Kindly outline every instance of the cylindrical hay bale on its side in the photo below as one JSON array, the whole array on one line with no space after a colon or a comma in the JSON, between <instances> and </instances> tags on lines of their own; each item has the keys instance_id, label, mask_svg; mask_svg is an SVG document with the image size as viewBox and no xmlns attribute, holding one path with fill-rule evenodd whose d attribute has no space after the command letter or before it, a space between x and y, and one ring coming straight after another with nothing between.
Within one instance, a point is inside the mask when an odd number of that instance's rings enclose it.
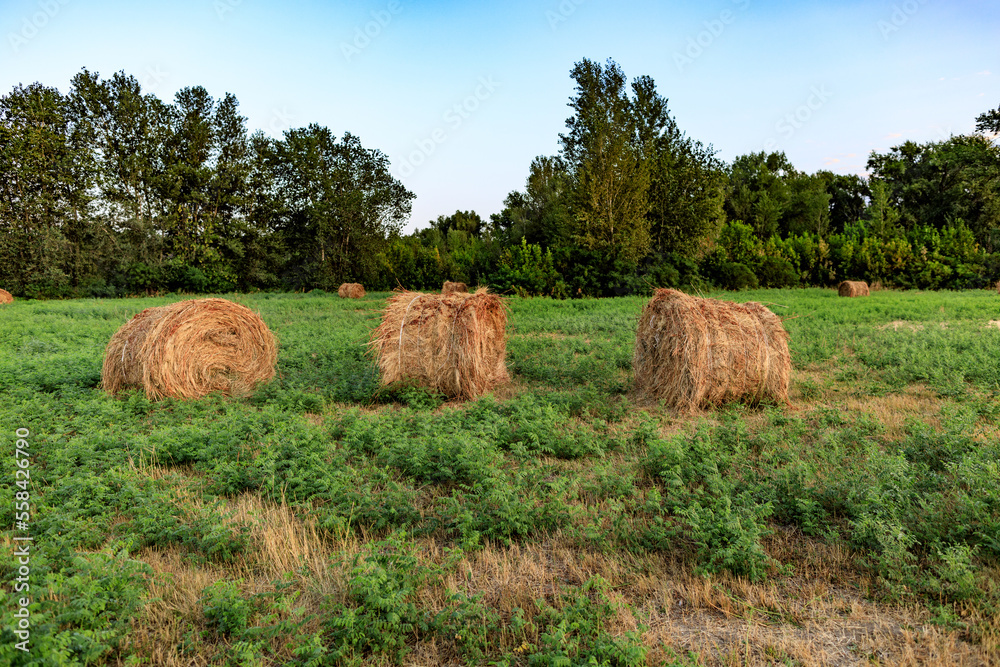
<instances>
[{"instance_id":1,"label":"cylindrical hay bale on its side","mask_svg":"<svg viewBox=\"0 0 1000 667\"><path fill-rule=\"evenodd\" d=\"M507 307L502 299L483 288L474 293L428 294L405 291L397 293L388 300L381 323L372 334L370 344L380 371L382 385L388 385L409 379L420 385L450 397L473 398L509 381L505 360Z\"/></svg>"},{"instance_id":2,"label":"cylindrical hay bale on its side","mask_svg":"<svg viewBox=\"0 0 1000 667\"><path fill-rule=\"evenodd\" d=\"M739 401L756 404L768 399L787 405L791 365L787 342L788 336L779 318L763 305L753 302L742 304L688 296L676 290L658 289L643 309L638 328L633 363L635 379L634 391L640 400L665 402L680 411L690 411L731 401Z\"/></svg>"},{"instance_id":3,"label":"cylindrical hay bale on its side","mask_svg":"<svg viewBox=\"0 0 1000 667\"><path fill-rule=\"evenodd\" d=\"M350 298L355 299L364 297L366 293L364 287L358 283L344 283L338 288L338 293L341 298Z\"/></svg>"},{"instance_id":4,"label":"cylindrical hay bale on its side","mask_svg":"<svg viewBox=\"0 0 1000 667\"><path fill-rule=\"evenodd\" d=\"M142 388L150 400L171 397L186 399L201 397L216 391L229 395L242 395L250 392L256 384L273 379L277 354L277 341L261 318L246 307L221 298L190 300L144 310L125 324L114 334L106 348L102 371L102 387L112 395L129 387Z\"/></svg>"},{"instance_id":5,"label":"cylindrical hay bale on its side","mask_svg":"<svg viewBox=\"0 0 1000 667\"><path fill-rule=\"evenodd\" d=\"M8 304L13 303L14 297L7 291L3 289L0 289L0 304Z\"/></svg>"},{"instance_id":6,"label":"cylindrical hay bale on its side","mask_svg":"<svg viewBox=\"0 0 1000 667\"><path fill-rule=\"evenodd\" d=\"M442 294L459 293L468 293L468 288L467 284L460 282L445 281L442 288Z\"/></svg>"},{"instance_id":7,"label":"cylindrical hay bale on its side","mask_svg":"<svg viewBox=\"0 0 1000 667\"><path fill-rule=\"evenodd\" d=\"M998 281L996 285L998 295L999 293L1000 295L1000 281Z\"/></svg>"},{"instance_id":8,"label":"cylindrical hay bale on its side","mask_svg":"<svg viewBox=\"0 0 1000 667\"><path fill-rule=\"evenodd\" d=\"M870 296L869 285L863 281L844 281L839 284L838 292L839 296L846 297Z\"/></svg>"}]
</instances>

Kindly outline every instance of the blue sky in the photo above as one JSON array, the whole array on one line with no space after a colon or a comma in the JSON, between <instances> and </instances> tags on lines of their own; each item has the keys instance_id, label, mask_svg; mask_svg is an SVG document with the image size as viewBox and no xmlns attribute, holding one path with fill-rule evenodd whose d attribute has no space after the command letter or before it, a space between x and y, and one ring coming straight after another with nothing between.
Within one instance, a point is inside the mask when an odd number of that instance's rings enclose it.
<instances>
[{"instance_id":1,"label":"blue sky","mask_svg":"<svg viewBox=\"0 0 1000 667\"><path fill-rule=\"evenodd\" d=\"M569 70L581 59L616 60L629 78L651 75L683 132L714 147L722 160L765 149L784 151L799 170L863 174L868 154L906 141L935 141L974 130L974 117L1000 103L1000 3L989 1L906 0L853 2L783 2L759 0L714 0L707 2L615 2L596 0L555 0L476 3L381 0L354 3L246 0L180 0L170 3L105 0L3 0L0 9L0 91L37 81L67 92L71 77L84 66L106 78L120 70L136 76L147 90L168 101L184 86L203 85L215 98L234 93L250 127L278 137L286 129L316 122L340 135L349 131L390 157L393 173L417 195L407 230L423 227L439 215L472 208L485 218L501 209L506 193L523 187L532 158L556 153L573 91Z\"/></svg>"}]
</instances>

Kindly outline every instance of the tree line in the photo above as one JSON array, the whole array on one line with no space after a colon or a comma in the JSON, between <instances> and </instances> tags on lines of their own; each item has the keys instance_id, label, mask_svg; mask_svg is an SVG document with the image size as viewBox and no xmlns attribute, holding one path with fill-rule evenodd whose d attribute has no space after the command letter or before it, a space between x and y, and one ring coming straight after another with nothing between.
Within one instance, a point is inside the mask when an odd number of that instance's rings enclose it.
<instances>
[{"instance_id":1,"label":"tree line","mask_svg":"<svg viewBox=\"0 0 1000 667\"><path fill-rule=\"evenodd\" d=\"M16 294L44 297L75 295L107 296L168 290L199 292L262 289L334 289L347 277L375 273L375 259L407 219L414 195L389 174L389 159L348 132L338 138L330 129L314 124L286 131L280 140L249 131L233 94L215 100L203 87L183 88L170 105L142 91L137 78L120 72L105 80L85 69L74 77L67 95L38 83L18 87L0 99L0 283Z\"/></svg>"},{"instance_id":2,"label":"tree line","mask_svg":"<svg viewBox=\"0 0 1000 667\"><path fill-rule=\"evenodd\" d=\"M40 297L108 296L178 290L196 292L335 289L342 282L362 282L369 289L437 289L445 279L489 285L500 292L567 297L648 293L653 286L725 287L829 285L844 279L863 279L903 287L976 289L1000 280L1000 149L990 138L1000 132L1000 108L979 115L975 133L922 144L909 141L868 158L869 177L797 171L782 152L751 153L724 164L715 149L682 133L650 76L629 81L617 63L582 60L570 71L576 85L558 154L533 159L524 188L506 196L502 211L485 220L473 211L456 211L407 236L400 233L415 196L390 174L388 158L347 132L341 138L318 124L286 131L280 140L249 130L232 94L214 100L203 87L183 88L169 105L142 91L136 78L120 72L105 80L85 69L74 77L67 95L38 83L15 87L0 103L0 284L15 294Z\"/></svg>"}]
</instances>

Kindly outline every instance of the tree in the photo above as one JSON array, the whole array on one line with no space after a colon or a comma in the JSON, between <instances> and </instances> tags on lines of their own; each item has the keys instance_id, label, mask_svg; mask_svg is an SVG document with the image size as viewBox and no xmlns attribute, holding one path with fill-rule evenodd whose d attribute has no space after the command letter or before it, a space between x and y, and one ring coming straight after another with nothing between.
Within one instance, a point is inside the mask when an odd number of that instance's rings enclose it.
<instances>
[{"instance_id":1,"label":"tree","mask_svg":"<svg viewBox=\"0 0 1000 667\"><path fill-rule=\"evenodd\" d=\"M90 130L89 150L95 165L99 187L100 213L115 234L120 264L135 261L146 263L163 261L162 235L157 233L155 221L165 213L165 207L158 193L160 175L163 170L161 149L170 133L169 107L153 95L144 95L136 77L117 72L107 81L101 81L98 74L84 69L73 78L69 97L74 113Z\"/></svg>"},{"instance_id":2,"label":"tree","mask_svg":"<svg viewBox=\"0 0 1000 667\"><path fill-rule=\"evenodd\" d=\"M1000 148L982 134L954 136L945 141L920 144L908 141L884 154L872 152L867 163L873 177L883 180L889 188L889 199L898 207L901 225L906 231L925 224L941 230L962 223L972 231L977 241L990 253L1000 249Z\"/></svg>"},{"instance_id":3,"label":"tree","mask_svg":"<svg viewBox=\"0 0 1000 667\"><path fill-rule=\"evenodd\" d=\"M976 131L984 133L1000 134L1000 105L998 108L993 110L988 111L981 114L976 118Z\"/></svg>"},{"instance_id":4,"label":"tree","mask_svg":"<svg viewBox=\"0 0 1000 667\"><path fill-rule=\"evenodd\" d=\"M278 275L288 253L280 230L281 202L274 174L274 170L278 160L276 142L258 130L248 137L245 189L239 200L239 209L226 233L227 245L233 254L231 259L241 290L253 287L277 287L280 283Z\"/></svg>"},{"instance_id":5,"label":"tree","mask_svg":"<svg viewBox=\"0 0 1000 667\"><path fill-rule=\"evenodd\" d=\"M572 220L569 207L569 197L572 187L572 179L565 163L560 157L538 156L531 162L524 192L516 191L510 193L504 201L504 210L494 221L499 227L498 232L508 237L511 243L523 239L530 244L536 244L546 248L562 246L569 242L572 229Z\"/></svg>"},{"instance_id":6,"label":"tree","mask_svg":"<svg viewBox=\"0 0 1000 667\"><path fill-rule=\"evenodd\" d=\"M872 234L879 238L888 238L898 231L897 227L900 216L898 211L891 200L890 188L885 181L873 177L870 182L871 198L870 204L867 208L863 218Z\"/></svg>"},{"instance_id":7,"label":"tree","mask_svg":"<svg viewBox=\"0 0 1000 667\"><path fill-rule=\"evenodd\" d=\"M209 185L213 172L211 161L216 140L213 120L215 113L215 102L202 86L182 88L175 96L175 104L170 110L171 130L162 147L163 171L157 181L160 196L166 206L166 211L159 224L164 233L168 252L187 265L207 267L216 262L216 219L211 215Z\"/></svg>"},{"instance_id":8,"label":"tree","mask_svg":"<svg viewBox=\"0 0 1000 667\"><path fill-rule=\"evenodd\" d=\"M823 238L827 235L830 225L830 206L831 196L828 191L825 179L821 176L792 170L785 178L789 195L787 205L779 222L779 226L782 236L786 237L806 233L811 233Z\"/></svg>"},{"instance_id":9,"label":"tree","mask_svg":"<svg viewBox=\"0 0 1000 667\"><path fill-rule=\"evenodd\" d=\"M331 290L349 278L358 279L376 272L376 258L390 234L397 233L410 212L413 194L389 174L389 160L380 151L364 148L357 137L347 133L339 143L328 128L312 124L307 127L286 131L283 140L275 144L271 164L276 186L278 226L291 253L285 268L286 279L296 288L317 287Z\"/></svg>"},{"instance_id":10,"label":"tree","mask_svg":"<svg viewBox=\"0 0 1000 667\"><path fill-rule=\"evenodd\" d=\"M439 216L432 224L442 235L446 237L452 232L458 232L464 234L466 238L472 237L477 238L486 230L485 224L481 217L474 211L466 211L456 210L455 213L449 216Z\"/></svg>"},{"instance_id":11,"label":"tree","mask_svg":"<svg viewBox=\"0 0 1000 667\"><path fill-rule=\"evenodd\" d=\"M704 240L718 231L724 219L723 203L724 199L725 173L712 148L683 135L671 120L670 128L653 141L648 148L651 178L648 215L653 250L661 254L676 253L687 256L693 256Z\"/></svg>"},{"instance_id":12,"label":"tree","mask_svg":"<svg viewBox=\"0 0 1000 667\"><path fill-rule=\"evenodd\" d=\"M820 175L810 175L796 170L783 152L769 153L759 152L738 157L732 164L729 174L729 186L726 202L726 211L730 218L744 221L752 226L759 238L766 239L776 235L783 237L807 233L823 236L829 231L831 195L827 192L827 180Z\"/></svg>"},{"instance_id":13,"label":"tree","mask_svg":"<svg viewBox=\"0 0 1000 667\"><path fill-rule=\"evenodd\" d=\"M246 227L238 217L243 209L251 167L250 143L247 136L246 119L238 113L238 102L233 95L227 94L217 105L212 121L215 140L213 167L207 186L208 216L215 221L220 258L230 276L237 277L232 267L244 254L241 236Z\"/></svg>"},{"instance_id":14,"label":"tree","mask_svg":"<svg viewBox=\"0 0 1000 667\"><path fill-rule=\"evenodd\" d=\"M741 220L752 227L759 238L765 239L780 232L781 221L788 208L790 195L785 177L795 171L783 152L771 153L758 152L738 157L730 166L728 189L724 208L729 219Z\"/></svg>"},{"instance_id":15,"label":"tree","mask_svg":"<svg viewBox=\"0 0 1000 667\"><path fill-rule=\"evenodd\" d=\"M617 64L609 60L604 68L585 58L574 66L571 75L576 82L576 94L569 103L575 114L566 121L568 132L560 135L562 154L574 179L570 202L573 239L583 247L604 254L608 259L635 262L647 253L650 244L648 210L649 168L645 156L632 103L627 94L625 75Z\"/></svg>"},{"instance_id":16,"label":"tree","mask_svg":"<svg viewBox=\"0 0 1000 667\"><path fill-rule=\"evenodd\" d=\"M817 172L816 176L824 181L827 193L830 197L829 209L830 215L829 227L831 232L839 233L862 218L866 207L866 201L871 195L868 185L864 179L855 174L841 175L835 174L829 171L822 170Z\"/></svg>"},{"instance_id":17,"label":"tree","mask_svg":"<svg viewBox=\"0 0 1000 667\"><path fill-rule=\"evenodd\" d=\"M55 296L62 295L71 285L78 284L86 269L80 263L87 257L76 252L65 233L83 242L89 213L91 181L83 144L72 126L66 99L57 90L37 84L18 86L9 94L0 99L0 280L21 294L30 291Z\"/></svg>"}]
</instances>

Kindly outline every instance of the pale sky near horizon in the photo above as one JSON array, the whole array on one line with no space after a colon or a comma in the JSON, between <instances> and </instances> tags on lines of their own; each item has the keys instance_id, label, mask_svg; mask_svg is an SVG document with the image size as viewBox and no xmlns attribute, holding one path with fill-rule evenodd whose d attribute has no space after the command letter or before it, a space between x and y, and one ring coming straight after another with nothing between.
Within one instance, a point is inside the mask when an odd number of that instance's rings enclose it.
<instances>
[{"instance_id":1,"label":"pale sky near horizon","mask_svg":"<svg viewBox=\"0 0 1000 667\"><path fill-rule=\"evenodd\" d=\"M4 0L0 5L0 94L37 81L66 93L71 78L84 67L108 79L117 70L133 75L151 92L168 102L181 87L201 85L216 99L234 93L251 132L260 129L278 138L287 128L319 123L340 136L349 131L390 158L392 173L417 195L406 232L457 210L474 210L485 218L500 211L508 191L522 189L533 157L557 154L574 85L568 74L577 60L616 61L630 80L645 74L654 78L682 132L715 148L722 161L760 150L783 150L798 170L863 174L870 151L882 152L907 140L926 143L973 131L976 115L1000 105L1000 3L984 0L803 1L733 0L616 3L599 0L512 1L505 4L404 0L345 2L237 0L185 0L144 3L119 0Z\"/></svg>"}]
</instances>

